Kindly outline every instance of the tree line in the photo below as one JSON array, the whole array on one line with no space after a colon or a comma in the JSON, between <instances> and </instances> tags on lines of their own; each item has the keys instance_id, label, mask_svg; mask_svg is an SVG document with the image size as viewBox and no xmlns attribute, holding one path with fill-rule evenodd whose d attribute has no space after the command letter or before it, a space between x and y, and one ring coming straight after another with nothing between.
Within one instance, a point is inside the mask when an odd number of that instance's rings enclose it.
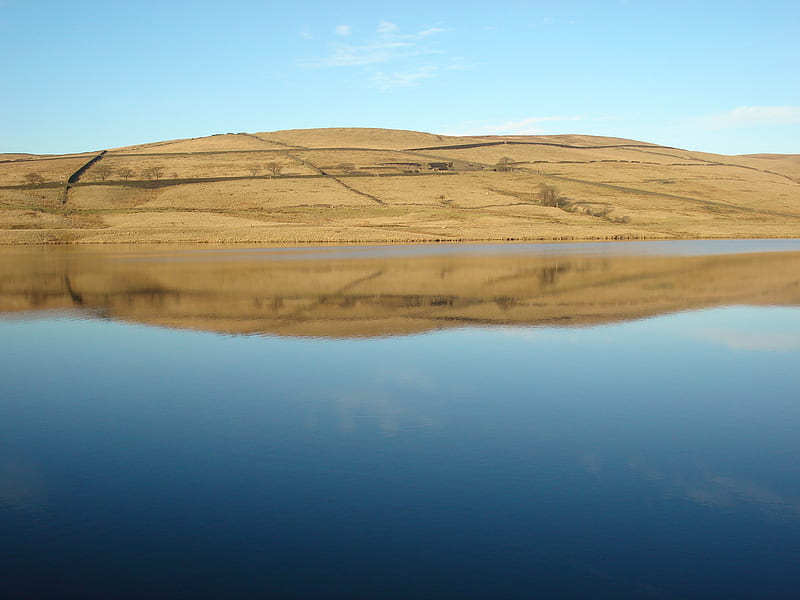
<instances>
[{"instance_id":1,"label":"tree line","mask_svg":"<svg viewBox=\"0 0 800 600\"><path fill-rule=\"evenodd\" d=\"M150 166L138 171L128 167L119 167L115 168L107 164L101 163L90 171L97 180L104 181L114 176L124 181L138 178L140 180L157 181L165 177L165 167L158 165ZM254 177L262 172L266 172L269 176L278 176L282 174L284 166L276 162L269 162L262 165L250 165L247 169ZM35 172L30 172L23 176L27 185L40 185L46 182L44 176ZM179 179L178 173L172 173L172 179Z\"/></svg>"}]
</instances>

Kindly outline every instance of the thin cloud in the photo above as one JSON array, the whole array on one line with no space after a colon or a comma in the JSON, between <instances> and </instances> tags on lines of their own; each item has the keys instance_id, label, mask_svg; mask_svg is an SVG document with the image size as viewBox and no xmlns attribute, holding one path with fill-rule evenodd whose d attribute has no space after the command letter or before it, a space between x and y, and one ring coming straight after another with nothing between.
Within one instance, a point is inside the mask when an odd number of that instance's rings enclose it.
<instances>
[{"instance_id":1,"label":"thin cloud","mask_svg":"<svg viewBox=\"0 0 800 600\"><path fill-rule=\"evenodd\" d=\"M387 62L401 55L412 48L413 44L398 42L390 43L373 43L362 45L342 45L335 48L332 54L326 57L301 62L301 66L317 68L362 66Z\"/></svg>"},{"instance_id":2,"label":"thin cloud","mask_svg":"<svg viewBox=\"0 0 800 600\"><path fill-rule=\"evenodd\" d=\"M309 68L326 68L353 67L373 65L414 58L418 56L442 53L427 42L433 36L445 30L440 28L427 28L414 33L405 34L400 32L398 26L388 21L381 21L377 27L375 36L359 44L345 44L339 43L333 44L331 53L327 56L300 61L299 66ZM338 26L347 28L348 33L352 32L351 26ZM337 33L344 36L337 27Z\"/></svg>"},{"instance_id":3,"label":"thin cloud","mask_svg":"<svg viewBox=\"0 0 800 600\"><path fill-rule=\"evenodd\" d=\"M446 30L442 28L432 27L434 28L429 28L421 31L416 35L421 38L425 37L439 33L445 32Z\"/></svg>"},{"instance_id":4,"label":"thin cloud","mask_svg":"<svg viewBox=\"0 0 800 600\"><path fill-rule=\"evenodd\" d=\"M423 66L411 71L404 71L388 73L379 72L373 75L371 81L373 85L383 91L397 88L418 86L423 81L434 77L438 69L434 66Z\"/></svg>"},{"instance_id":5,"label":"thin cloud","mask_svg":"<svg viewBox=\"0 0 800 600\"><path fill-rule=\"evenodd\" d=\"M398 30L398 26L390 21L381 20L377 28L377 32L380 34L388 34L393 33Z\"/></svg>"},{"instance_id":6,"label":"thin cloud","mask_svg":"<svg viewBox=\"0 0 800 600\"><path fill-rule=\"evenodd\" d=\"M740 106L724 113L695 118L691 120L693 124L715 129L729 129L742 127L796 124L800 123L800 106L786 105L782 106Z\"/></svg>"},{"instance_id":7,"label":"thin cloud","mask_svg":"<svg viewBox=\"0 0 800 600\"><path fill-rule=\"evenodd\" d=\"M336 35L343 36L348 36L352 33L352 29L350 25L338 25L335 29Z\"/></svg>"}]
</instances>

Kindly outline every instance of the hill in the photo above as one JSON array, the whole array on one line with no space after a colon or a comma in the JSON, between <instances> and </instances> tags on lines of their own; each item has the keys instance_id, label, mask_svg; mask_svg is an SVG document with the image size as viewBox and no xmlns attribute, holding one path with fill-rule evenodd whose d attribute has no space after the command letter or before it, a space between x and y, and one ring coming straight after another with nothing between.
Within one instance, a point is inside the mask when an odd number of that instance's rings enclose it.
<instances>
[{"instance_id":1,"label":"hill","mask_svg":"<svg viewBox=\"0 0 800 600\"><path fill-rule=\"evenodd\" d=\"M332 128L232 134L152 143L63 156L0 154L0 244L48 243L195 242L267 244L538 240L705 238L722 237L800 237L800 155L715 155L623 139L580 135L455 137L400 130Z\"/></svg>"}]
</instances>

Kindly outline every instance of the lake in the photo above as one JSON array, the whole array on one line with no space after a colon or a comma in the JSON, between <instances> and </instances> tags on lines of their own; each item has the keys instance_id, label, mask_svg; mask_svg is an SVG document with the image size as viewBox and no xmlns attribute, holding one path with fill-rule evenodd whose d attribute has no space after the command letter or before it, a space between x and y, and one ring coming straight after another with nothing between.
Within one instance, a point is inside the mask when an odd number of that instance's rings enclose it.
<instances>
[{"instance_id":1,"label":"lake","mask_svg":"<svg viewBox=\"0 0 800 600\"><path fill-rule=\"evenodd\" d=\"M9 598L287 598L296 599L515 598L797 598L800 572L800 240L273 249L137 247L0 248L0 595Z\"/></svg>"}]
</instances>

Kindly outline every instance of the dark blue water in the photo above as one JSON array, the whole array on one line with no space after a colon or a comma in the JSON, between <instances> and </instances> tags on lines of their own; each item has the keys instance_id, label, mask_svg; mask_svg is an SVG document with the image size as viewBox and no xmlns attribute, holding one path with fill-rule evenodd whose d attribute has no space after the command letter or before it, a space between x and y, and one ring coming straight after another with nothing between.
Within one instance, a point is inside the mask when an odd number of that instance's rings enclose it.
<instances>
[{"instance_id":1,"label":"dark blue water","mask_svg":"<svg viewBox=\"0 0 800 600\"><path fill-rule=\"evenodd\" d=\"M570 598L796 598L800 584L800 308L727 306L591 327L463 327L423 334L352 339L220 335L62 313L30 313L0 323L0 596L10 598Z\"/></svg>"}]
</instances>

